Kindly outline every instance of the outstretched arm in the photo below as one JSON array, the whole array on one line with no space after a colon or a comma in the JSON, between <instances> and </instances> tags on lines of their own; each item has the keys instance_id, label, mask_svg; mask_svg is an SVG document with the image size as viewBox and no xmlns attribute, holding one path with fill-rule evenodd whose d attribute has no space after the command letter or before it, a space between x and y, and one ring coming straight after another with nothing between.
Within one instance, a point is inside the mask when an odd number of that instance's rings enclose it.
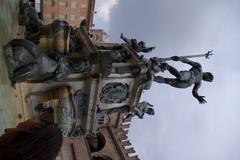
<instances>
[{"instance_id":1,"label":"outstretched arm","mask_svg":"<svg viewBox=\"0 0 240 160\"><path fill-rule=\"evenodd\" d=\"M193 88L192 92L193 96L199 101L200 104L208 103L207 102L204 98L206 97L204 96L199 96L198 91L198 90L201 86L201 82L198 83L197 82Z\"/></svg>"},{"instance_id":2,"label":"outstretched arm","mask_svg":"<svg viewBox=\"0 0 240 160\"><path fill-rule=\"evenodd\" d=\"M190 60L186 58L182 57L174 56L170 58L175 61L182 61L180 62L188 64L194 67L201 68L201 64Z\"/></svg>"},{"instance_id":3,"label":"outstretched arm","mask_svg":"<svg viewBox=\"0 0 240 160\"><path fill-rule=\"evenodd\" d=\"M155 49L155 47L147 47L149 48L146 47L142 49L141 52L148 53Z\"/></svg>"},{"instance_id":4,"label":"outstretched arm","mask_svg":"<svg viewBox=\"0 0 240 160\"><path fill-rule=\"evenodd\" d=\"M123 34L122 32L120 38L127 43L130 44L130 40L123 36Z\"/></svg>"}]
</instances>

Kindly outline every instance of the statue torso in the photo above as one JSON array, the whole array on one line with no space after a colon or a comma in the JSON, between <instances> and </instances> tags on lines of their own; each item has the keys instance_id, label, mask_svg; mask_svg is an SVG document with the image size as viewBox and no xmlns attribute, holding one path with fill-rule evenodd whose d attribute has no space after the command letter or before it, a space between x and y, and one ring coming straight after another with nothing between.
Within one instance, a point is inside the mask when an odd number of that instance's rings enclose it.
<instances>
[{"instance_id":1,"label":"statue torso","mask_svg":"<svg viewBox=\"0 0 240 160\"><path fill-rule=\"evenodd\" d=\"M190 87L193 83L194 84L200 82L202 78L202 72L199 68L195 67L193 67L188 71L180 71L181 76L182 74L182 79L180 80L185 81L189 84Z\"/></svg>"}]
</instances>

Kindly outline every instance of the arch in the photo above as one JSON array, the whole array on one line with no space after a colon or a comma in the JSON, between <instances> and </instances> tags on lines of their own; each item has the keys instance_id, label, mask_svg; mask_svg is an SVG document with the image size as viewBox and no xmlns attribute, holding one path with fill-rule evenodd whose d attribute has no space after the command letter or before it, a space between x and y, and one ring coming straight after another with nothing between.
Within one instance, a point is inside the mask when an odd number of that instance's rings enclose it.
<instances>
[{"instance_id":1,"label":"arch","mask_svg":"<svg viewBox=\"0 0 240 160\"><path fill-rule=\"evenodd\" d=\"M93 157L93 160L111 160L113 159L109 157L104 155L97 155Z\"/></svg>"},{"instance_id":2,"label":"arch","mask_svg":"<svg viewBox=\"0 0 240 160\"><path fill-rule=\"evenodd\" d=\"M101 133L97 133L97 135L93 137L94 136L88 137L87 138L87 139L89 146L91 152L97 152L101 150L105 147L106 141L105 137Z\"/></svg>"}]
</instances>

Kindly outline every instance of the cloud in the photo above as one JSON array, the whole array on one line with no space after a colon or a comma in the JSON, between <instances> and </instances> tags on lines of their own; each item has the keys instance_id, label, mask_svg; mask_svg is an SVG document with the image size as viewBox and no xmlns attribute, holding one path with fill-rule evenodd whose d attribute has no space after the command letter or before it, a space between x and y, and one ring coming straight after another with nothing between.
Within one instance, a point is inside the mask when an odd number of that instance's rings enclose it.
<instances>
[{"instance_id":1,"label":"cloud","mask_svg":"<svg viewBox=\"0 0 240 160\"><path fill-rule=\"evenodd\" d=\"M99 0L98 4L96 6L97 14L100 19L105 22L108 22L110 18L110 15L112 8L118 4L118 0Z\"/></svg>"},{"instance_id":2,"label":"cloud","mask_svg":"<svg viewBox=\"0 0 240 160\"><path fill-rule=\"evenodd\" d=\"M141 99L149 102L155 106L156 116L146 116L143 121L136 118L132 122L129 134L129 138L139 156L143 160L153 160L157 159L166 160L228 160L226 159L236 160L240 159L239 149L240 145L239 131L240 125L239 92L240 88L238 84L240 80L239 59L240 24L237 18L240 16L239 7L240 1L234 0L206 0L198 1L184 0L180 1L174 0L151 0L151 3L141 0L122 0L112 9L109 24L109 42L118 42L120 33L124 33L127 37L145 41L148 46L153 45L157 47L149 56L168 57L174 55L185 55L193 53L203 53L208 50L213 49L215 54L210 60L200 59L193 59L202 64L204 71L209 71L214 73L215 79L212 83L204 83L198 93L207 97L208 104L200 105L191 95L191 88L184 90L176 89L166 85L154 83L150 90L144 92ZM188 69L189 66L174 62L170 63L178 69Z\"/></svg>"}]
</instances>

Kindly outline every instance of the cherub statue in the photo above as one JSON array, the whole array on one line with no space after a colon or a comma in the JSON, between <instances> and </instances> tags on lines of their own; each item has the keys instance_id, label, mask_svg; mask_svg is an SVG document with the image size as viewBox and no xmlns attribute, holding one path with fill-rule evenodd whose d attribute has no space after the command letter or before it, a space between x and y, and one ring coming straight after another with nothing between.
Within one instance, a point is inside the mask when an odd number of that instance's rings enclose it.
<instances>
[{"instance_id":1,"label":"cherub statue","mask_svg":"<svg viewBox=\"0 0 240 160\"><path fill-rule=\"evenodd\" d=\"M124 120L131 118L131 117L138 116L138 118L143 119L143 117L145 114L145 113L150 115L154 115L154 112L153 105L152 105L149 103L145 101L144 101L140 103L135 107L125 116Z\"/></svg>"},{"instance_id":2,"label":"cherub statue","mask_svg":"<svg viewBox=\"0 0 240 160\"><path fill-rule=\"evenodd\" d=\"M80 59L76 61L71 60L56 52L47 53L42 50L36 45L30 41L23 39L13 39L5 46L4 50L4 54L8 68L9 77L13 84L18 82L31 81L36 82L57 81L61 81L66 79L70 73L76 72L81 73L88 71L90 65L88 59Z\"/></svg>"},{"instance_id":3,"label":"cherub statue","mask_svg":"<svg viewBox=\"0 0 240 160\"><path fill-rule=\"evenodd\" d=\"M156 48L154 47L147 47L145 46L145 42L141 41L139 42L138 43L136 39L129 39L123 36L123 34L122 32L120 38L124 40L122 41L124 41L135 50L138 52L142 52L146 53L150 52L154 49Z\"/></svg>"}]
</instances>

